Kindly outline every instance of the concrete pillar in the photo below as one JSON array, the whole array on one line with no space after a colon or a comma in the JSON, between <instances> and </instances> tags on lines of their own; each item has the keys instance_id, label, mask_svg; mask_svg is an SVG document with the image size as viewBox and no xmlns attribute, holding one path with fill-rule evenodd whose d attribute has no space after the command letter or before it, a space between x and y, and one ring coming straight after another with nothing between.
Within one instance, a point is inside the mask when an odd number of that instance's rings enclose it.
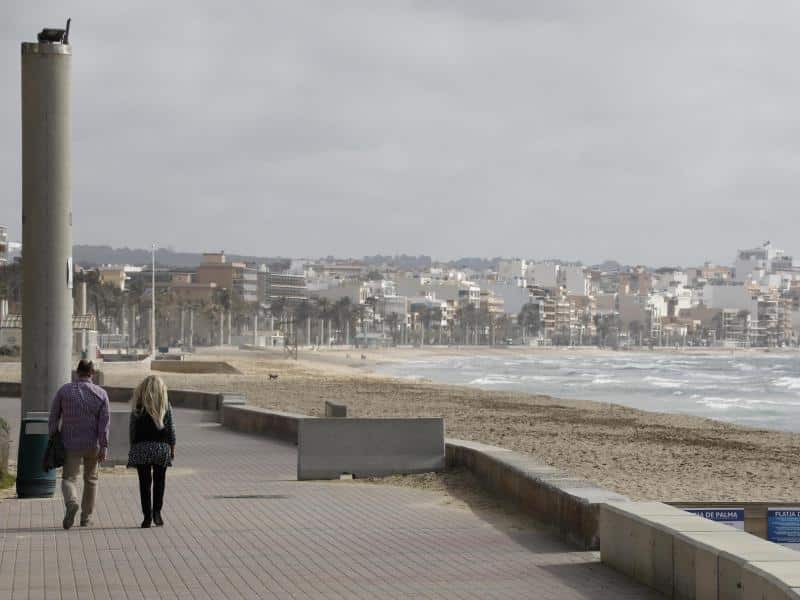
<instances>
[{"instance_id":1,"label":"concrete pillar","mask_svg":"<svg viewBox=\"0 0 800 600\"><path fill-rule=\"evenodd\" d=\"M77 289L78 301L77 303L78 307L78 314L83 315L88 314L87 301L87 285L86 281L81 281Z\"/></svg>"},{"instance_id":2,"label":"concrete pillar","mask_svg":"<svg viewBox=\"0 0 800 600\"><path fill-rule=\"evenodd\" d=\"M194 345L194 307L189 307L189 340L188 344L190 349L194 348L193 343Z\"/></svg>"},{"instance_id":3,"label":"concrete pillar","mask_svg":"<svg viewBox=\"0 0 800 600\"><path fill-rule=\"evenodd\" d=\"M311 344L311 338L310 321L310 317L306 317L306 346L310 346Z\"/></svg>"},{"instance_id":4,"label":"concrete pillar","mask_svg":"<svg viewBox=\"0 0 800 600\"><path fill-rule=\"evenodd\" d=\"M224 312L220 310L219 317L220 321L219 322L219 344L221 347L224 343Z\"/></svg>"},{"instance_id":5,"label":"concrete pillar","mask_svg":"<svg viewBox=\"0 0 800 600\"><path fill-rule=\"evenodd\" d=\"M87 315L87 283L83 281L79 283L79 284L76 290L77 300L77 315ZM87 333L86 329L80 329L80 352L87 352Z\"/></svg>"},{"instance_id":6,"label":"concrete pillar","mask_svg":"<svg viewBox=\"0 0 800 600\"><path fill-rule=\"evenodd\" d=\"M180 316L180 343L182 347L185 345L185 314L186 310L185 307L181 307Z\"/></svg>"},{"instance_id":7,"label":"concrete pillar","mask_svg":"<svg viewBox=\"0 0 800 600\"><path fill-rule=\"evenodd\" d=\"M349 346L350 344L350 324L348 319L345 324L345 333L346 345Z\"/></svg>"},{"instance_id":8,"label":"concrete pillar","mask_svg":"<svg viewBox=\"0 0 800 600\"><path fill-rule=\"evenodd\" d=\"M137 329L136 325L137 313L136 305L131 305L130 330L130 346L135 348L137 345Z\"/></svg>"},{"instance_id":9,"label":"concrete pillar","mask_svg":"<svg viewBox=\"0 0 800 600\"><path fill-rule=\"evenodd\" d=\"M0 321L8 315L8 300L6 299L0 299Z\"/></svg>"},{"instance_id":10,"label":"concrete pillar","mask_svg":"<svg viewBox=\"0 0 800 600\"><path fill-rule=\"evenodd\" d=\"M41 41L37 43L23 43L21 47L21 97L23 264L22 399L22 416L31 411L47 411L58 387L70 381L72 356L72 296L73 270L71 254L72 241L70 84L71 66L71 46L67 43Z\"/></svg>"},{"instance_id":11,"label":"concrete pillar","mask_svg":"<svg viewBox=\"0 0 800 600\"><path fill-rule=\"evenodd\" d=\"M253 323L253 327L254 335L253 344L254 346L258 346L258 313L254 313Z\"/></svg>"},{"instance_id":12,"label":"concrete pillar","mask_svg":"<svg viewBox=\"0 0 800 600\"><path fill-rule=\"evenodd\" d=\"M231 310L227 311L227 334L226 343L231 346L232 328L232 323Z\"/></svg>"}]
</instances>

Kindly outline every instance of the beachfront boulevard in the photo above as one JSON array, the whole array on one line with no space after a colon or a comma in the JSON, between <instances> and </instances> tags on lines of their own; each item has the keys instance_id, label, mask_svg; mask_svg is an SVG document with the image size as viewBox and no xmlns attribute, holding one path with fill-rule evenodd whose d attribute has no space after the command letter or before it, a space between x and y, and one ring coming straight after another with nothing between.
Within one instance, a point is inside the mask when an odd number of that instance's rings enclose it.
<instances>
[{"instance_id":1,"label":"beachfront boulevard","mask_svg":"<svg viewBox=\"0 0 800 600\"><path fill-rule=\"evenodd\" d=\"M59 493L52 499L0 500L0 599L161 598L224 599L245 598L384 598L401 597L448 598L530 598L567 600L574 598L657 598L653 594L599 563L595 553L575 552L559 540L533 530L503 531L468 510L446 506L435 494L423 490L348 482L297 482L295 446L224 430L201 411L175 410L179 443L176 464L169 477L163 529L139 529L135 473L125 470L101 473L96 522L91 529L62 530L63 504ZM11 423L19 424L19 400L0 399L0 414Z\"/></svg>"}]
</instances>

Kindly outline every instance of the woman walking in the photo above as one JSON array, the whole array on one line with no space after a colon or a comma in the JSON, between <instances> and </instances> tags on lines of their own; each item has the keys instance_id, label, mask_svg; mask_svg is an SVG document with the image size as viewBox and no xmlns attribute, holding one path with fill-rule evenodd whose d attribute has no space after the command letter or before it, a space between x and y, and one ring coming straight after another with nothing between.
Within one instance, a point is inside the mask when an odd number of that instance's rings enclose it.
<instances>
[{"instance_id":1,"label":"woman walking","mask_svg":"<svg viewBox=\"0 0 800 600\"><path fill-rule=\"evenodd\" d=\"M171 408L168 401L167 389L163 381L157 376L152 375L147 377L136 387L131 401L130 432L130 448L127 467L136 467L138 474L141 503L144 519L140 527L149 528L153 522L157 526L164 525L161 513L165 488L166 468L171 466L175 456L176 437Z\"/></svg>"}]
</instances>

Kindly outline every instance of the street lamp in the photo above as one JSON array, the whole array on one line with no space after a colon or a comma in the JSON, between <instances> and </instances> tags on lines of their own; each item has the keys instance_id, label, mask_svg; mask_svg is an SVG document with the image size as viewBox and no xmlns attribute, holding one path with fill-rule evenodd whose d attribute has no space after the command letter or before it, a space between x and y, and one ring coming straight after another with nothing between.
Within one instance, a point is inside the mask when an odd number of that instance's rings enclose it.
<instances>
[{"instance_id":1,"label":"street lamp","mask_svg":"<svg viewBox=\"0 0 800 600\"><path fill-rule=\"evenodd\" d=\"M150 351L151 357L155 357L156 347L156 313L155 296L156 292L155 287L155 260L156 244L153 242L152 247L151 288L151 312Z\"/></svg>"},{"instance_id":2,"label":"street lamp","mask_svg":"<svg viewBox=\"0 0 800 600\"><path fill-rule=\"evenodd\" d=\"M19 497L49 497L55 493L55 471L42 471L41 464L47 438L46 418L29 414L48 410L51 399L62 385L70 380L72 351L73 267L71 254L72 238L70 85L72 48L69 43L69 20L65 29L43 29L36 42L21 44L21 128L22 182L23 299L21 397L22 418L17 469L17 491Z\"/></svg>"}]
</instances>

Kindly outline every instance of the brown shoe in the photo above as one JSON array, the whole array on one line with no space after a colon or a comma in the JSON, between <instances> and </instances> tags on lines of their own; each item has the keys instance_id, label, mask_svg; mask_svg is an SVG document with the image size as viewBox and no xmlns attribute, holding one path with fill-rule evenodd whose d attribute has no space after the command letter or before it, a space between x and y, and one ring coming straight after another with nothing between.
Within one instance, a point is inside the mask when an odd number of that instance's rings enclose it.
<instances>
[{"instance_id":1,"label":"brown shoe","mask_svg":"<svg viewBox=\"0 0 800 600\"><path fill-rule=\"evenodd\" d=\"M90 527L94 524L90 516L85 517L81 514L80 525L82 527Z\"/></svg>"},{"instance_id":2,"label":"brown shoe","mask_svg":"<svg viewBox=\"0 0 800 600\"><path fill-rule=\"evenodd\" d=\"M78 511L78 505L71 505L66 508L65 515L62 524L63 528L66 530L70 529L74 523L75 517Z\"/></svg>"}]
</instances>

